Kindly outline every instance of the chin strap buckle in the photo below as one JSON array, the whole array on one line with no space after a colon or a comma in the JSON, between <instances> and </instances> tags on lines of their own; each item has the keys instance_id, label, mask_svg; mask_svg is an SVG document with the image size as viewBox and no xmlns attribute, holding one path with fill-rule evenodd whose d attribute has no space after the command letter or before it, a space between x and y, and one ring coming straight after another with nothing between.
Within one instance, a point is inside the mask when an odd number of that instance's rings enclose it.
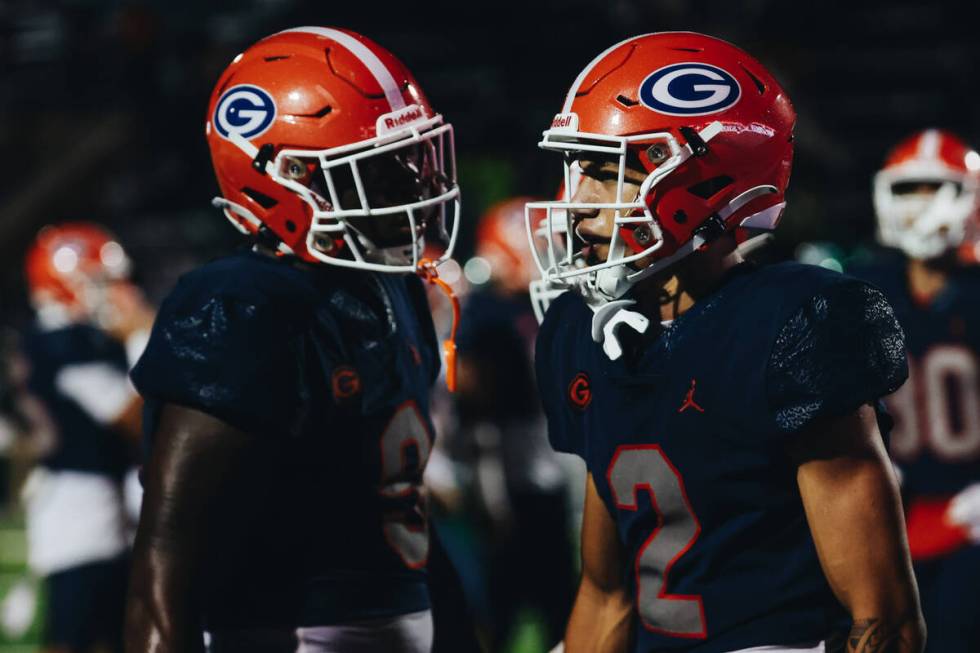
<instances>
[{"instance_id":1,"label":"chin strap buckle","mask_svg":"<svg viewBox=\"0 0 980 653\"><path fill-rule=\"evenodd\" d=\"M456 356L457 350L455 341L461 312L459 299L449 284L439 277L435 262L427 258L423 258L417 264L417 274L423 281L436 286L446 295L452 306L453 316L450 337L442 342L442 350L446 365L446 384L449 392L455 392L457 385L457 371Z\"/></svg>"},{"instance_id":2,"label":"chin strap buckle","mask_svg":"<svg viewBox=\"0 0 980 653\"><path fill-rule=\"evenodd\" d=\"M700 157L708 153L709 149L706 141L696 129L688 126L683 126L678 129L684 137L691 150L693 156Z\"/></svg>"},{"instance_id":3,"label":"chin strap buckle","mask_svg":"<svg viewBox=\"0 0 980 653\"><path fill-rule=\"evenodd\" d=\"M650 323L649 319L640 313L635 311L626 310L626 307L634 305L636 301L627 299L609 302L595 309L592 322L592 337L595 342L601 343L604 352L610 360L617 360L622 356L623 350L617 335L617 331L620 325L625 324L641 334L645 333Z\"/></svg>"}]
</instances>

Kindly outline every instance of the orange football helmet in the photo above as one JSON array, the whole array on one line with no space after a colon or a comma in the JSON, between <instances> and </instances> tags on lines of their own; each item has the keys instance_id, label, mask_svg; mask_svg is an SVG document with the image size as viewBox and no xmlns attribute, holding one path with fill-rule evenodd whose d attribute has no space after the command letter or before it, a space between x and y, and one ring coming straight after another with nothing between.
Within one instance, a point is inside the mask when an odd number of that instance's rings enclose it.
<instances>
[{"instance_id":1,"label":"orange football helmet","mask_svg":"<svg viewBox=\"0 0 980 653\"><path fill-rule=\"evenodd\" d=\"M534 276L535 270L525 230L524 213L525 204L535 200L529 197L516 197L491 205L481 217L477 226L475 256L486 262L489 267L489 280L516 291L525 291Z\"/></svg>"},{"instance_id":2,"label":"orange football helmet","mask_svg":"<svg viewBox=\"0 0 980 653\"><path fill-rule=\"evenodd\" d=\"M32 305L39 312L56 312L60 314L93 321L102 326L110 317L106 314L111 310L106 301L106 289L109 283L128 279L131 267L129 259L120 244L107 230L93 223L69 222L43 227L28 250L25 260L25 275Z\"/></svg>"},{"instance_id":3,"label":"orange football helmet","mask_svg":"<svg viewBox=\"0 0 980 653\"><path fill-rule=\"evenodd\" d=\"M615 225L607 261L589 264L572 223L567 230L545 229L553 238L552 257L534 257L546 280L575 280L575 284L595 306L621 297L634 283L682 258L721 234L735 229L741 241L749 230L773 230L781 217L791 168L795 111L779 83L757 60L725 41L692 32L666 32L638 36L616 44L595 58L578 76L539 146L565 155L565 176L567 189L575 160L582 156L612 157L619 165L617 201L611 203L573 202L569 193L559 202L529 203L529 210L569 211L572 218L576 209L615 209ZM623 197L624 175L629 160L647 173L636 197ZM644 257L654 262L641 270L630 265Z\"/></svg>"},{"instance_id":4,"label":"orange football helmet","mask_svg":"<svg viewBox=\"0 0 980 653\"><path fill-rule=\"evenodd\" d=\"M350 31L325 27L299 27L266 37L236 57L220 78L210 98L206 134L222 196L213 202L239 230L265 240L280 251L308 261L387 272L414 272L422 256L425 235L443 239L447 247L440 261L450 258L458 229L459 191L456 181L452 127L432 108L412 74L391 53L365 37Z\"/></svg>"}]
</instances>

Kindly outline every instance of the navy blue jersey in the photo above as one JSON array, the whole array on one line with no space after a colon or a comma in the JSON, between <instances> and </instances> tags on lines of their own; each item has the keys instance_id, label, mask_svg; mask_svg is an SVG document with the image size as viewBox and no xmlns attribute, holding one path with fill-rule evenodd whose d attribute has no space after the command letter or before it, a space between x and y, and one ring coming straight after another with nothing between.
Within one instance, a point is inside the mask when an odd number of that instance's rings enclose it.
<instances>
[{"instance_id":1,"label":"navy blue jersey","mask_svg":"<svg viewBox=\"0 0 980 653\"><path fill-rule=\"evenodd\" d=\"M468 359L478 366L481 379L481 394L485 400L478 404L461 397L459 402L463 420L483 420L499 422L514 419L532 419L540 414L540 404L537 398L531 362L531 354L538 327L528 295L506 296L491 289L478 290L466 297L460 322L457 344L459 355Z\"/></svg>"},{"instance_id":2,"label":"navy blue jersey","mask_svg":"<svg viewBox=\"0 0 980 653\"><path fill-rule=\"evenodd\" d=\"M120 343L94 327L83 324L73 324L51 330L35 327L24 335L21 345L30 368L27 389L41 401L56 430L57 445L40 463L52 470L79 471L106 475L118 480L125 472L129 457L123 438L102 423L64 389L60 382L70 370L106 369L118 376L118 384L125 384L128 368L125 350Z\"/></svg>"},{"instance_id":3,"label":"navy blue jersey","mask_svg":"<svg viewBox=\"0 0 980 653\"><path fill-rule=\"evenodd\" d=\"M906 377L902 332L882 295L862 282L812 266L788 263L758 268L743 264L732 271L723 285L633 352L610 362L590 336L592 313L575 293L565 293L551 305L538 338L536 360L539 383L554 448L583 456L600 496L614 519L628 560L627 582L638 606L633 651L692 651L712 653L754 646L818 642L846 623L846 614L833 595L820 568L798 490L795 467L785 452L786 444L817 417L843 415L896 389Z\"/></svg>"},{"instance_id":4,"label":"navy blue jersey","mask_svg":"<svg viewBox=\"0 0 980 653\"><path fill-rule=\"evenodd\" d=\"M265 624L313 626L414 612L429 607L424 571L428 552L428 534L420 492L421 474L432 445L433 430L428 408L431 386L438 374L439 359L425 295L419 278L297 264L245 251L212 263L184 276L162 306L146 351L131 375L147 402L145 429L152 442L161 405L170 402L203 411L260 438L267 456L267 474L257 479L255 496L242 497L242 519L254 520L254 535L219 554L209 572L210 592L205 611L210 628Z\"/></svg>"},{"instance_id":5,"label":"navy blue jersey","mask_svg":"<svg viewBox=\"0 0 980 653\"><path fill-rule=\"evenodd\" d=\"M969 484L980 481L980 371L977 357L980 352L980 270L957 270L942 291L930 300L916 301L909 288L905 259L896 257L861 267L852 272L881 288L893 306L907 337L910 372L910 381L885 401L895 420L891 450L903 473L903 491L910 498L951 496Z\"/></svg>"}]
</instances>

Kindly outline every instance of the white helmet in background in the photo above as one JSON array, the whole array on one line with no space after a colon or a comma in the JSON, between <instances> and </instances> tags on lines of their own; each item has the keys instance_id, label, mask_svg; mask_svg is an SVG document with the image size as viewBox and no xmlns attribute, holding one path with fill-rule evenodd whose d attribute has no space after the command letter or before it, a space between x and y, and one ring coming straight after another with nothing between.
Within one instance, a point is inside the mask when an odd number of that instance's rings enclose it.
<instances>
[{"instance_id":1,"label":"white helmet in background","mask_svg":"<svg viewBox=\"0 0 980 653\"><path fill-rule=\"evenodd\" d=\"M963 241L967 223L977 210L980 156L955 135L947 131L928 129L909 137L894 147L874 180L874 203L877 217L879 242L886 246L895 247L914 259L932 259L958 247Z\"/></svg>"}]
</instances>

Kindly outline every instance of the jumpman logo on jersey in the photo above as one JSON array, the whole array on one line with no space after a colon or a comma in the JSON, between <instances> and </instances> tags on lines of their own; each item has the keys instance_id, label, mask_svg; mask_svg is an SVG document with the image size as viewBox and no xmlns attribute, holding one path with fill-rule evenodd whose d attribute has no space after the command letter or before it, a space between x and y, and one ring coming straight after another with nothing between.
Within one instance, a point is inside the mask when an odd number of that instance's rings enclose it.
<instances>
[{"instance_id":1,"label":"jumpman logo on jersey","mask_svg":"<svg viewBox=\"0 0 980 653\"><path fill-rule=\"evenodd\" d=\"M694 400L694 396L696 385L696 379L692 379L690 388L687 393L684 402L678 410L679 413L683 412L689 408L693 408L697 411L703 413L704 409Z\"/></svg>"}]
</instances>

